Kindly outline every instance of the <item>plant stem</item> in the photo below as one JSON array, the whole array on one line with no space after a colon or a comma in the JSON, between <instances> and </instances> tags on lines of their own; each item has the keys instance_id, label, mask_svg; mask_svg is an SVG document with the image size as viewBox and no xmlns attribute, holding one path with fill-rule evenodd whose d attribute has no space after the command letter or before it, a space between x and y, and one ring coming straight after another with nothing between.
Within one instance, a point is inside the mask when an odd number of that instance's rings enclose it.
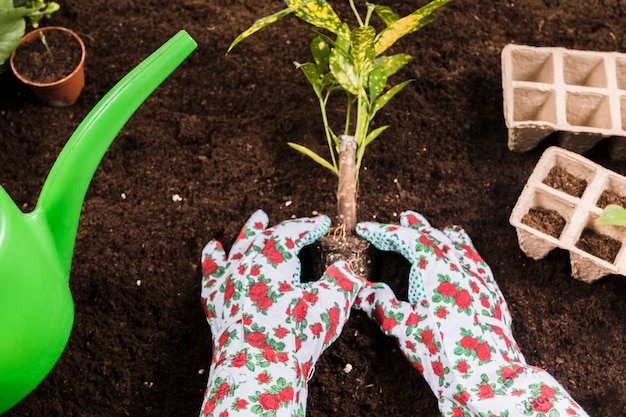
<instances>
[{"instance_id":1,"label":"plant stem","mask_svg":"<svg viewBox=\"0 0 626 417\"><path fill-rule=\"evenodd\" d=\"M41 31L40 30L39 35L40 40L45 47L47 51L48 54L52 56L52 53L48 44L47 41L46 37L43 31Z\"/></svg>"},{"instance_id":2,"label":"plant stem","mask_svg":"<svg viewBox=\"0 0 626 417\"><path fill-rule=\"evenodd\" d=\"M364 27L364 24L358 12L354 3L354 0L349 0L350 6L357 20L360 27Z\"/></svg>"},{"instance_id":3,"label":"plant stem","mask_svg":"<svg viewBox=\"0 0 626 417\"><path fill-rule=\"evenodd\" d=\"M351 231L355 230L357 221L356 211L357 207L356 202L356 171L355 158L357 146L356 142L353 136L343 135L340 138L339 169L339 178L337 194L337 207L339 220L345 227L346 231Z\"/></svg>"},{"instance_id":4,"label":"plant stem","mask_svg":"<svg viewBox=\"0 0 626 417\"><path fill-rule=\"evenodd\" d=\"M355 155L357 167L356 166L355 173L354 182L357 183L362 157L364 153L365 144L365 140L367 136L368 125L370 120L367 110L368 105L369 105L367 97L363 91L362 93L362 88L359 88L359 93L357 96L357 117L354 137L356 144L356 151Z\"/></svg>"},{"instance_id":5,"label":"plant stem","mask_svg":"<svg viewBox=\"0 0 626 417\"><path fill-rule=\"evenodd\" d=\"M335 135L332 131L329 125L326 110L326 104L329 98L330 92L328 92L323 100L319 95L319 101L324 128L328 146L330 151L331 159L333 167L337 170L338 168L335 156L337 145Z\"/></svg>"}]
</instances>

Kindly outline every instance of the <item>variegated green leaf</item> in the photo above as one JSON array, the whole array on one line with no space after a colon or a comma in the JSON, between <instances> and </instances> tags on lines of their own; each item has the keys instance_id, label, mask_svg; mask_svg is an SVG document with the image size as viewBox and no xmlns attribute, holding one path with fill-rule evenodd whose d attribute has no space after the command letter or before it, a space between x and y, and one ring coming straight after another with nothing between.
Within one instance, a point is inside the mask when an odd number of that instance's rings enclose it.
<instances>
[{"instance_id":1,"label":"variegated green leaf","mask_svg":"<svg viewBox=\"0 0 626 417\"><path fill-rule=\"evenodd\" d=\"M408 80L396 85L384 94L377 99L374 104L372 111L372 116L383 107L399 92L407 85L413 80Z\"/></svg>"},{"instance_id":2,"label":"variegated green leaf","mask_svg":"<svg viewBox=\"0 0 626 417\"><path fill-rule=\"evenodd\" d=\"M413 58L410 55L402 53L391 56L384 56L376 59L374 68L370 74L369 78L370 98L370 102L374 102L385 87L389 77L390 77L409 62Z\"/></svg>"},{"instance_id":3,"label":"variegated green leaf","mask_svg":"<svg viewBox=\"0 0 626 417\"><path fill-rule=\"evenodd\" d=\"M398 20L399 20L399 16L388 6L376 5L374 9L375 13L382 19L386 26L390 26Z\"/></svg>"},{"instance_id":4,"label":"variegated green leaf","mask_svg":"<svg viewBox=\"0 0 626 417\"><path fill-rule=\"evenodd\" d=\"M350 35L352 46L352 54L355 70L358 72L362 71L366 66L368 62L373 62L375 58L374 47L374 41L376 34L376 30L370 26L368 27L359 27L353 30Z\"/></svg>"},{"instance_id":5,"label":"variegated green leaf","mask_svg":"<svg viewBox=\"0 0 626 417\"><path fill-rule=\"evenodd\" d=\"M365 139L364 143L364 147L368 145L372 142L382 133L388 128L389 128L389 125L385 125L375 129L375 130L371 131Z\"/></svg>"},{"instance_id":6,"label":"variegated green leaf","mask_svg":"<svg viewBox=\"0 0 626 417\"><path fill-rule=\"evenodd\" d=\"M318 73L323 73L327 70L329 63L330 50L330 46L324 37L320 36L316 36L311 42L310 47L315 63Z\"/></svg>"},{"instance_id":7,"label":"variegated green leaf","mask_svg":"<svg viewBox=\"0 0 626 417\"><path fill-rule=\"evenodd\" d=\"M381 65L377 65L370 73L368 82L369 84L370 102L374 102L384 89L386 85L388 78L386 74L386 68Z\"/></svg>"},{"instance_id":8,"label":"variegated green leaf","mask_svg":"<svg viewBox=\"0 0 626 417\"><path fill-rule=\"evenodd\" d=\"M358 78L353 66L347 58L335 49L333 49L330 54L329 63L330 72L334 77L337 83L346 91L353 95L358 95Z\"/></svg>"},{"instance_id":9,"label":"variegated green leaf","mask_svg":"<svg viewBox=\"0 0 626 417\"><path fill-rule=\"evenodd\" d=\"M335 43L335 48L340 50L345 53L348 54L351 47L350 34L350 30L348 24L344 23L342 28L342 32L338 34Z\"/></svg>"},{"instance_id":10,"label":"variegated green leaf","mask_svg":"<svg viewBox=\"0 0 626 417\"><path fill-rule=\"evenodd\" d=\"M392 56L387 56L379 57L376 61L375 66L384 68L386 76L390 77L403 67L410 62L413 58L412 56L404 53L400 53Z\"/></svg>"},{"instance_id":11,"label":"variegated green leaf","mask_svg":"<svg viewBox=\"0 0 626 417\"><path fill-rule=\"evenodd\" d=\"M380 32L375 44L375 50L377 56L384 52L390 47L399 39L406 35L424 27L436 18L430 15L440 7L452 0L434 0L416 11L398 20Z\"/></svg>"},{"instance_id":12,"label":"variegated green leaf","mask_svg":"<svg viewBox=\"0 0 626 417\"><path fill-rule=\"evenodd\" d=\"M298 63L294 62L295 66L302 71L309 82L313 88L315 93L318 98L321 98L322 94L322 84L323 80L317 70L316 65L310 62L303 64Z\"/></svg>"},{"instance_id":13,"label":"variegated green leaf","mask_svg":"<svg viewBox=\"0 0 626 417\"><path fill-rule=\"evenodd\" d=\"M299 152L309 157L319 164L323 167L328 169L334 173L338 175L338 170L333 165L310 149L304 146L289 142L288 145Z\"/></svg>"},{"instance_id":14,"label":"variegated green leaf","mask_svg":"<svg viewBox=\"0 0 626 417\"><path fill-rule=\"evenodd\" d=\"M294 9L294 14L302 20L314 26L325 29L337 34L342 33L342 22L329 4L324 0L310 0L306 1L296 0L284 0L290 9Z\"/></svg>"},{"instance_id":15,"label":"variegated green leaf","mask_svg":"<svg viewBox=\"0 0 626 417\"><path fill-rule=\"evenodd\" d=\"M231 44L228 49L227 53L231 51L236 45L248 37L267 26L288 15L294 11L290 8L286 8L276 13L259 19L253 23L253 25L239 35Z\"/></svg>"}]
</instances>

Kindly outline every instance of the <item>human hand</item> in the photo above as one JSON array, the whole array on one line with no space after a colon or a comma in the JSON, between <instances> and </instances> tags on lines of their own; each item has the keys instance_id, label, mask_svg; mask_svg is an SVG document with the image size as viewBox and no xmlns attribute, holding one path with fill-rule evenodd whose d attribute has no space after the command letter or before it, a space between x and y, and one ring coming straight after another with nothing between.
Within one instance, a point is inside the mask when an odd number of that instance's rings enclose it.
<instances>
[{"instance_id":1,"label":"human hand","mask_svg":"<svg viewBox=\"0 0 626 417\"><path fill-rule=\"evenodd\" d=\"M304 416L306 411L307 381L312 377L314 365L325 349L337 338L349 316L350 310L358 291L366 283L352 272L347 263L340 261L330 266L317 282L300 283L301 266L297 255L303 247L312 243L325 234L330 226L330 218L323 216L285 221L269 229L265 212L257 211L246 221L227 258L221 243L213 241L204 247L202 258L203 276L202 301L212 333L213 355L208 384L200 416L220 416L222 412L279 416Z\"/></svg>"},{"instance_id":2,"label":"human hand","mask_svg":"<svg viewBox=\"0 0 626 417\"><path fill-rule=\"evenodd\" d=\"M588 416L557 381L544 370L526 365L525 359L512 335L510 311L489 267L476 251L468 235L458 227L447 228L442 231L434 228L417 212L405 212L401 217L401 226L375 223L360 223L356 232L381 250L399 252L412 264L410 273L408 302L398 300L390 287L384 283L370 283L360 291L354 307L361 309L376 322L386 334L396 338L402 352L412 365L421 372L439 401L439 408L444 416L496 416L500 417L529 416Z\"/></svg>"}]
</instances>

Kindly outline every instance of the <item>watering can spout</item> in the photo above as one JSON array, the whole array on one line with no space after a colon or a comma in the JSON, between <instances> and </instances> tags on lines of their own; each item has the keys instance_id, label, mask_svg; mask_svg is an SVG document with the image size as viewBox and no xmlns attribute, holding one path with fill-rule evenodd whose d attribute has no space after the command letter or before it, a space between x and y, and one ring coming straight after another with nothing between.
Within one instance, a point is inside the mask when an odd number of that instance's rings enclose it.
<instances>
[{"instance_id":1,"label":"watering can spout","mask_svg":"<svg viewBox=\"0 0 626 417\"><path fill-rule=\"evenodd\" d=\"M11 408L30 393L47 375L59 359L69 339L73 324L74 306L68 283L73 253L82 205L92 178L106 151L126 122L151 93L172 73L198 45L185 31L180 31L131 71L107 93L85 118L70 138L52 167L33 211L25 214L16 206L4 189L0 186L0 415Z\"/></svg>"},{"instance_id":2,"label":"watering can spout","mask_svg":"<svg viewBox=\"0 0 626 417\"><path fill-rule=\"evenodd\" d=\"M196 44L185 31L181 31L139 65L116 85L94 108L80 125L67 143L53 166L43 187L37 204L31 215L48 224L63 270L69 275L79 218L84 198L92 178L105 153L116 136L135 111L145 100L195 48Z\"/></svg>"}]
</instances>

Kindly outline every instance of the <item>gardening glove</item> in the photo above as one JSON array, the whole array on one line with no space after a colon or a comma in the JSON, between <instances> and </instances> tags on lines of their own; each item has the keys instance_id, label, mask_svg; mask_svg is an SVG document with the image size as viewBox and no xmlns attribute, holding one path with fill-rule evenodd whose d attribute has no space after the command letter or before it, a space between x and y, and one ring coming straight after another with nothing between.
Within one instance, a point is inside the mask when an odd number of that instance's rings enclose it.
<instances>
[{"instance_id":1,"label":"gardening glove","mask_svg":"<svg viewBox=\"0 0 626 417\"><path fill-rule=\"evenodd\" d=\"M301 264L297 255L301 249L327 233L331 222L327 216L289 220L267 229L268 217L263 211L257 211L246 221L227 258L220 242L213 241L207 244L202 253L202 301L212 334L213 352L208 384L200 416L245 415L304 416L306 411L307 383L314 371L314 365L325 349L336 340L348 317L358 291L365 285L365 281L354 274L346 262L340 261L330 266L317 282L300 283Z\"/></svg>"},{"instance_id":2,"label":"gardening glove","mask_svg":"<svg viewBox=\"0 0 626 417\"><path fill-rule=\"evenodd\" d=\"M476 251L468 235L461 228L453 227L441 231L434 228L420 215L414 212L405 212L401 217L401 226L375 223L359 223L356 232L381 250L398 252L411 262L408 302L399 301L390 287L384 283L370 283L360 292L354 306L363 310L387 335L395 337L405 357L425 378L438 400L439 408L443 416L459 417L478 416L500 417L535 416L588 416L561 385L546 371L528 365L512 335L510 312L488 266Z\"/></svg>"}]
</instances>

